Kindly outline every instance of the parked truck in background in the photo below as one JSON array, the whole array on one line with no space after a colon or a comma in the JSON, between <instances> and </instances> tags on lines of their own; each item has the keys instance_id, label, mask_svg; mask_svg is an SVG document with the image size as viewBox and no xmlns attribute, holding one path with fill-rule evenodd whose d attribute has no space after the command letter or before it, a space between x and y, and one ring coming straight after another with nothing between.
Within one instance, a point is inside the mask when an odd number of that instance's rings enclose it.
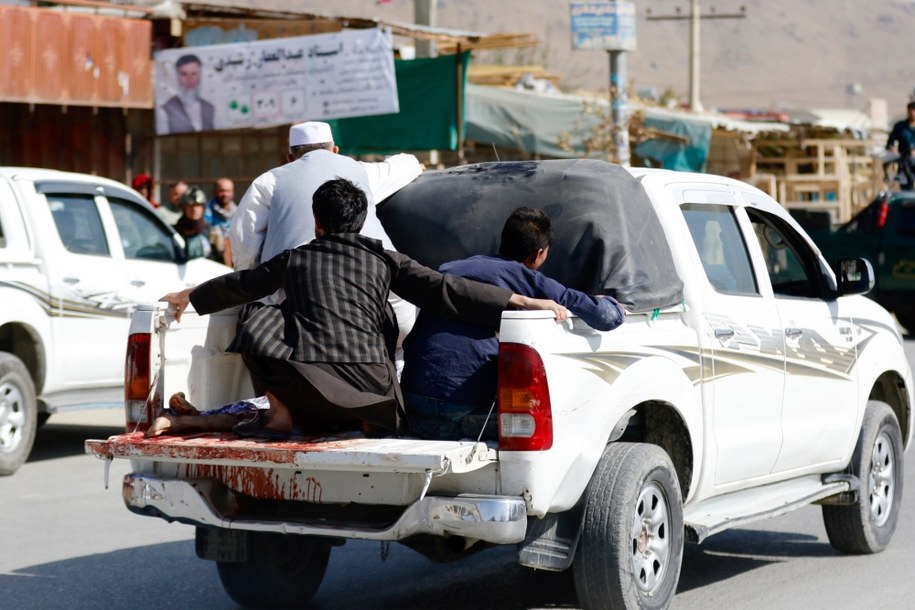
<instances>
[{"instance_id":1,"label":"parked truck in background","mask_svg":"<svg viewBox=\"0 0 915 610\"><path fill-rule=\"evenodd\" d=\"M86 442L87 451L103 459L130 459L133 471L123 479L123 501L132 512L195 526L197 556L216 561L224 589L241 606L304 606L320 586L332 547L351 539L400 542L435 559L461 559L488 545L517 545L519 563L536 569L570 570L583 608L668 608L676 591L685 540L698 543L719 531L819 503L831 545L844 553L876 553L890 544L901 511L904 455L913 433L913 377L890 313L863 295L873 283L871 266L861 258L843 260L834 275L813 243L779 204L752 186L722 177L637 169L584 160L482 164L426 173L382 206L379 216L397 246L427 263L497 245L500 224L491 220L522 204L546 209L558 230L546 273L585 291L611 293L633 309L622 326L611 332L594 331L578 319L560 325L546 312L505 311L499 330L498 441L367 438L360 433L300 437L281 442L240 439L230 432L145 438L143 432L171 392L186 391L192 403L209 410L251 393L239 355L224 352L234 333L236 314L230 311L203 318L187 311L179 325L162 304L141 307L133 314L127 353L126 434Z\"/></svg>"},{"instance_id":2,"label":"parked truck in background","mask_svg":"<svg viewBox=\"0 0 915 610\"><path fill-rule=\"evenodd\" d=\"M226 267L205 259L186 261L183 242L141 195L119 182L89 175L43 169L0 167L0 299L5 304L0 312L0 475L13 474L29 455L38 426L58 410L123 405L123 347L132 314L137 302L150 302L175 287L188 286L228 271Z\"/></svg>"},{"instance_id":3,"label":"parked truck in background","mask_svg":"<svg viewBox=\"0 0 915 610\"><path fill-rule=\"evenodd\" d=\"M915 191L884 191L848 222L833 231L814 231L810 234L829 263L842 258L857 257L866 258L873 265L875 273L875 287L869 296L894 313L898 321L910 334L915 333Z\"/></svg>"}]
</instances>

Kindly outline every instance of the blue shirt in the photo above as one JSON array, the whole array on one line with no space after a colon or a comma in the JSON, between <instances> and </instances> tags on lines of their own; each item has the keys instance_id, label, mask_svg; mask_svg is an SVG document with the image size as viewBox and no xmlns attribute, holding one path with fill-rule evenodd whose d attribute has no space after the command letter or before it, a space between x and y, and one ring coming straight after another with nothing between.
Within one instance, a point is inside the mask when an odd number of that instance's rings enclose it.
<instances>
[{"instance_id":1,"label":"blue shirt","mask_svg":"<svg viewBox=\"0 0 915 610\"><path fill-rule=\"evenodd\" d=\"M421 311L413 328L404 343L405 362L400 384L404 391L447 401L472 405L486 412L494 400L497 383L498 340L490 328L437 317L425 311ZM551 299L564 306L596 330L612 330L622 323L624 316L621 306L611 297L594 297L566 287L537 271L530 270L521 263L491 256L476 256L443 264L438 271L457 275L507 288L518 294L534 298Z\"/></svg>"},{"instance_id":2,"label":"blue shirt","mask_svg":"<svg viewBox=\"0 0 915 610\"><path fill-rule=\"evenodd\" d=\"M232 217L238 206L232 201L225 209L214 197L206 203L204 218L211 228L219 229L225 235L231 222Z\"/></svg>"}]
</instances>

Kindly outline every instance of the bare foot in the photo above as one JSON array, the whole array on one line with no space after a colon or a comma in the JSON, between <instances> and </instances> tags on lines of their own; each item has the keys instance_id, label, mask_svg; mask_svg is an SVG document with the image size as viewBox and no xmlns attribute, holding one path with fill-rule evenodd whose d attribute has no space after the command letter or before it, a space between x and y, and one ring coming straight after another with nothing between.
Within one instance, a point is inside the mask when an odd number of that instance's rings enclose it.
<instances>
[{"instance_id":1,"label":"bare foot","mask_svg":"<svg viewBox=\"0 0 915 610\"><path fill-rule=\"evenodd\" d=\"M144 436L149 438L156 437L173 432L172 428L174 423L175 417L171 415L165 414L156 418L151 426L147 430Z\"/></svg>"},{"instance_id":2,"label":"bare foot","mask_svg":"<svg viewBox=\"0 0 915 610\"><path fill-rule=\"evenodd\" d=\"M231 431L233 426L238 422L238 418L233 415L218 414L214 415L187 415L177 416L166 413L156 419L144 435L148 437L155 437L167 434L179 434L187 432L226 432Z\"/></svg>"},{"instance_id":3,"label":"bare foot","mask_svg":"<svg viewBox=\"0 0 915 610\"><path fill-rule=\"evenodd\" d=\"M190 403L186 399L184 392L176 392L169 400L169 406L177 415L199 415L199 411Z\"/></svg>"},{"instance_id":4,"label":"bare foot","mask_svg":"<svg viewBox=\"0 0 915 610\"><path fill-rule=\"evenodd\" d=\"M291 414L287 406L277 397L270 392L266 392L266 396L270 405L268 411L268 420L265 428L287 431L291 430L293 422Z\"/></svg>"}]
</instances>

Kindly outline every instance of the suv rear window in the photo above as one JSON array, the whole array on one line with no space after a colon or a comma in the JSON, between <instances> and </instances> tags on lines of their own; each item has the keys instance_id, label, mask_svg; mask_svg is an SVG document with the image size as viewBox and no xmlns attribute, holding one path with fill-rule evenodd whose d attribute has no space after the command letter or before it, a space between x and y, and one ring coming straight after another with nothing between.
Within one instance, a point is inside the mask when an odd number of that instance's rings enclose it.
<instances>
[{"instance_id":1,"label":"suv rear window","mask_svg":"<svg viewBox=\"0 0 915 610\"><path fill-rule=\"evenodd\" d=\"M46 198L58 232L65 248L72 253L101 256L109 256L110 252L94 197L90 195L80 195L47 193Z\"/></svg>"}]
</instances>

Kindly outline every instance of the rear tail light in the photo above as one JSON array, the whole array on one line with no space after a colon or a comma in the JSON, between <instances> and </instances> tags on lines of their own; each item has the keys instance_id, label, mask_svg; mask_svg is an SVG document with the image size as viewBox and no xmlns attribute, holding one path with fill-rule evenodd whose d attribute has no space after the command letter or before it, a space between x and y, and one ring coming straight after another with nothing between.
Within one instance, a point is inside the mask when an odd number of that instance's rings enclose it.
<instances>
[{"instance_id":1,"label":"rear tail light","mask_svg":"<svg viewBox=\"0 0 915 610\"><path fill-rule=\"evenodd\" d=\"M879 230L885 228L889 211L889 206L888 197L885 197L881 202L879 206L877 219L876 223Z\"/></svg>"},{"instance_id":2,"label":"rear tail light","mask_svg":"<svg viewBox=\"0 0 915 610\"><path fill-rule=\"evenodd\" d=\"M514 451L534 451L551 449L553 438L552 414L548 386L543 362L539 354L529 346L511 343L501 343L499 351L498 373L499 449Z\"/></svg>"},{"instance_id":3,"label":"rear tail light","mask_svg":"<svg viewBox=\"0 0 915 610\"><path fill-rule=\"evenodd\" d=\"M151 409L150 398L151 392L150 359L151 336L148 332L129 335L125 366L125 404L126 426L128 431L145 431L149 426L151 419Z\"/></svg>"}]
</instances>

